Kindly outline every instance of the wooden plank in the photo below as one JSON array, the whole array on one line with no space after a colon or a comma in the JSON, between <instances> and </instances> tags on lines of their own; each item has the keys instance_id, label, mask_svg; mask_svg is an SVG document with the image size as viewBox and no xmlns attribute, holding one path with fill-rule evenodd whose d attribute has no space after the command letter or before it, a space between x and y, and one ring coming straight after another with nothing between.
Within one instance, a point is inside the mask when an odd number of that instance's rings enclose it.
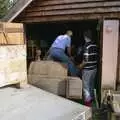
<instances>
[{"instance_id":1,"label":"wooden plank","mask_svg":"<svg viewBox=\"0 0 120 120\"><path fill-rule=\"evenodd\" d=\"M12 44L10 45L14 44L12 45L18 45L26 43L25 42L23 36L24 38L24 34L22 33L7 33L7 35L9 39L8 38L8 43L6 44Z\"/></svg>"},{"instance_id":2,"label":"wooden plank","mask_svg":"<svg viewBox=\"0 0 120 120\"><path fill-rule=\"evenodd\" d=\"M28 7L25 11L26 12L32 12L43 11L47 11L50 10L48 11L53 10L61 10L65 9L63 10L70 9L74 9L85 8L89 8L87 9L91 8L104 7L116 7L114 6L118 7L117 6L119 7L120 5L120 1L116 2L112 1L108 2L107 0L107 2L103 1L104 2L99 2L95 3L97 2L87 3L74 3L70 4L72 3L68 4L64 4L60 5L59 4L57 5L53 4L55 5L41 6L41 4L37 4L37 2L35 6Z\"/></svg>"},{"instance_id":3,"label":"wooden plank","mask_svg":"<svg viewBox=\"0 0 120 120\"><path fill-rule=\"evenodd\" d=\"M0 36L1 40L0 38L0 44L24 44L25 40L24 42L24 35L23 24L13 23L0 23Z\"/></svg>"},{"instance_id":4,"label":"wooden plank","mask_svg":"<svg viewBox=\"0 0 120 120\"><path fill-rule=\"evenodd\" d=\"M104 21L103 32L103 47L102 66L102 88L111 88L115 90L116 88L116 78L117 68L117 64L118 48L118 43L119 27L119 20L106 20Z\"/></svg>"},{"instance_id":5,"label":"wooden plank","mask_svg":"<svg viewBox=\"0 0 120 120\"><path fill-rule=\"evenodd\" d=\"M5 28L5 30L4 28L5 32L10 33L23 33L24 32L23 28Z\"/></svg>"},{"instance_id":6,"label":"wooden plank","mask_svg":"<svg viewBox=\"0 0 120 120\"><path fill-rule=\"evenodd\" d=\"M27 13L24 15L20 17L25 17L23 16L28 17L43 16L49 16L62 15L77 14L88 14L95 13L93 14L97 13L101 13L116 12L120 12L120 7L107 7L103 8L97 8L83 9L72 9L62 10L58 10L44 11L35 12Z\"/></svg>"},{"instance_id":7,"label":"wooden plank","mask_svg":"<svg viewBox=\"0 0 120 120\"><path fill-rule=\"evenodd\" d=\"M4 24L0 23L0 33L3 29L3 25Z\"/></svg>"},{"instance_id":8,"label":"wooden plank","mask_svg":"<svg viewBox=\"0 0 120 120\"><path fill-rule=\"evenodd\" d=\"M58 0L60 1L56 0L44 1L38 1L40 0L36 1L36 3L35 2L32 4L37 4L35 3L42 5L41 6L54 5L58 5L59 3L59 5L63 4L76 3L81 3L90 2L88 3L92 2L96 2L105 1L103 0Z\"/></svg>"}]
</instances>

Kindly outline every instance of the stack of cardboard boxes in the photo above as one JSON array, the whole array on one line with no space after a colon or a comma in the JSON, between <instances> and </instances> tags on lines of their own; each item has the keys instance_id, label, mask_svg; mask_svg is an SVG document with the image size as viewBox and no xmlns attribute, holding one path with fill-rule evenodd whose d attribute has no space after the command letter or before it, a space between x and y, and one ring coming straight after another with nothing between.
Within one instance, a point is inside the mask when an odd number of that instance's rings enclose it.
<instances>
[{"instance_id":1,"label":"stack of cardboard boxes","mask_svg":"<svg viewBox=\"0 0 120 120\"><path fill-rule=\"evenodd\" d=\"M74 97L75 98L81 98L82 94L82 82L79 78L69 77L67 75L67 69L62 65L61 64L61 63L50 61L35 61L30 64L28 78L30 84L34 85L43 89L50 92L58 95L65 96L67 95L68 98Z\"/></svg>"}]
</instances>

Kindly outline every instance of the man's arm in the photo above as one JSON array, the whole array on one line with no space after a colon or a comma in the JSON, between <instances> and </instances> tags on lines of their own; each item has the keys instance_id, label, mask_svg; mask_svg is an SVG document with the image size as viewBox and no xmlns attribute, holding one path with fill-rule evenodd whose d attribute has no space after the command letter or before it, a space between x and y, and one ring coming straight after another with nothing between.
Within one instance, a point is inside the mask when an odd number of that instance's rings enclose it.
<instances>
[{"instance_id":1,"label":"man's arm","mask_svg":"<svg viewBox=\"0 0 120 120\"><path fill-rule=\"evenodd\" d=\"M69 57L71 57L71 47L67 47L67 52Z\"/></svg>"},{"instance_id":2,"label":"man's arm","mask_svg":"<svg viewBox=\"0 0 120 120\"><path fill-rule=\"evenodd\" d=\"M88 61L88 50L86 49L84 49L83 57L83 61L82 62L78 67L81 69L83 69L87 63Z\"/></svg>"},{"instance_id":3,"label":"man's arm","mask_svg":"<svg viewBox=\"0 0 120 120\"><path fill-rule=\"evenodd\" d=\"M71 56L71 38L69 37L68 36L66 41L67 53L70 58Z\"/></svg>"}]
</instances>

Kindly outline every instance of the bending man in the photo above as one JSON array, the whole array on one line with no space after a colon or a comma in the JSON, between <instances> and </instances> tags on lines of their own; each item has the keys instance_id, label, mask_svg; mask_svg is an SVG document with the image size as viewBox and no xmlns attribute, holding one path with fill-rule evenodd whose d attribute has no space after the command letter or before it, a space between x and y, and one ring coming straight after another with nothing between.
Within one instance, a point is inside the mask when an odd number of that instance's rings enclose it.
<instances>
[{"instance_id":1,"label":"bending man","mask_svg":"<svg viewBox=\"0 0 120 120\"><path fill-rule=\"evenodd\" d=\"M59 35L55 40L51 46L49 53L49 57L56 61L58 61L64 63L66 66L67 64L68 69L68 73L72 76L76 76L77 70L77 69L74 65L71 59L71 37L73 34L71 30L69 30L65 33L67 34L62 35ZM68 55L66 53L65 55L65 50L67 47L67 51Z\"/></svg>"}]
</instances>

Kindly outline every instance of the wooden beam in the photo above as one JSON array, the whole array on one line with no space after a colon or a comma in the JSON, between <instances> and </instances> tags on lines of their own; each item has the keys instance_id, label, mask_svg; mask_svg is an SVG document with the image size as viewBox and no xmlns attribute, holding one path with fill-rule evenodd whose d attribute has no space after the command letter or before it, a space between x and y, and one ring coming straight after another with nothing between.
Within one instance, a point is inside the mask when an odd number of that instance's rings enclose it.
<instances>
[{"instance_id":1,"label":"wooden beam","mask_svg":"<svg viewBox=\"0 0 120 120\"><path fill-rule=\"evenodd\" d=\"M106 8L99 7L101 8L97 8L83 9L72 9L62 10L58 10L44 11L34 12L23 14L23 16L21 15L23 17L38 17L38 16L40 17L45 16L49 16L62 15L77 14L81 14L79 15L84 14L91 14L95 13L93 14L97 13L95 14L100 13L105 13L114 12L112 13L116 12L120 12L120 7L104 7Z\"/></svg>"},{"instance_id":2,"label":"wooden beam","mask_svg":"<svg viewBox=\"0 0 120 120\"><path fill-rule=\"evenodd\" d=\"M52 5L56 5L60 4L58 5L65 4L78 3L83 3L90 2L88 3L92 2L96 2L105 1L103 0L49 0L51 1L46 0L41 2L38 0L36 0L33 4L33 5L36 4L36 3L41 5L42 6Z\"/></svg>"},{"instance_id":3,"label":"wooden beam","mask_svg":"<svg viewBox=\"0 0 120 120\"><path fill-rule=\"evenodd\" d=\"M66 15L62 15L52 16L48 16L34 17L23 17L25 18L20 17L15 20L15 22L31 23L32 23L36 22L34 23L40 22L38 23L43 22L54 22L55 20L55 22L59 21L57 22L68 21L74 21L72 20L77 21L81 20L96 19L101 19L105 18L103 19L108 18L120 18L120 17L119 13L103 13L99 14L91 14L93 15L89 14L76 14L72 15L74 14Z\"/></svg>"}]
</instances>

